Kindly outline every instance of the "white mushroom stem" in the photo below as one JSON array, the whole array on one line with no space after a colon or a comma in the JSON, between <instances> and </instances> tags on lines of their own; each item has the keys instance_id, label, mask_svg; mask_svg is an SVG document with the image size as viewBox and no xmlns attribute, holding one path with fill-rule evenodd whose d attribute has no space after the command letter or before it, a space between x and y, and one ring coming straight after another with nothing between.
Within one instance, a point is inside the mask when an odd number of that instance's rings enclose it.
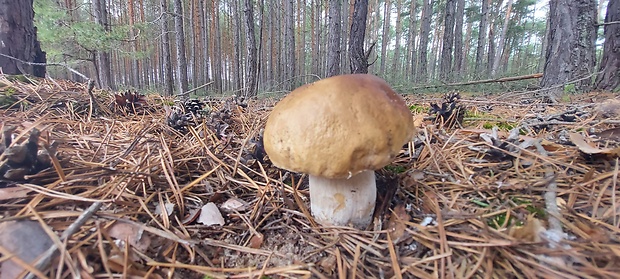
<instances>
[{"instance_id":1,"label":"white mushroom stem","mask_svg":"<svg viewBox=\"0 0 620 279\"><path fill-rule=\"evenodd\" d=\"M309 178L309 185L311 209L316 221L323 225L346 226L351 225L358 228L365 228L371 223L376 199L376 184L374 171L365 171L349 178L337 179L332 179L310 175Z\"/></svg>"}]
</instances>

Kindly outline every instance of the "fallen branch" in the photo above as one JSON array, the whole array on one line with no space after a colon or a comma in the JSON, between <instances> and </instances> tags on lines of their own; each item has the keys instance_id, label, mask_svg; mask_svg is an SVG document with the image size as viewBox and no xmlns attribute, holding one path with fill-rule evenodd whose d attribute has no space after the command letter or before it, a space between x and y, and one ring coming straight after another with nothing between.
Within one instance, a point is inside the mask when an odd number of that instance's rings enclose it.
<instances>
[{"instance_id":1,"label":"fallen branch","mask_svg":"<svg viewBox=\"0 0 620 279\"><path fill-rule=\"evenodd\" d=\"M537 73L535 74L525 75L512 77L508 77L493 79L481 80L465 82L448 84L434 85L430 85L411 88L414 89L422 89L442 87L457 86L480 84L499 82L507 82L520 80L540 78L544 75L541 73Z\"/></svg>"},{"instance_id":2,"label":"fallen branch","mask_svg":"<svg viewBox=\"0 0 620 279\"><path fill-rule=\"evenodd\" d=\"M101 208L102 204L101 202L95 202L77 218L75 222L70 225L62 234L60 237L60 241L64 241L79 230L81 227L83 225ZM35 268L42 271L46 269L50 263L51 259L55 252L60 248L53 244L47 251L43 253L39 260L34 264ZM34 278L34 273L30 273L23 278L28 279Z\"/></svg>"},{"instance_id":3,"label":"fallen branch","mask_svg":"<svg viewBox=\"0 0 620 279\"><path fill-rule=\"evenodd\" d=\"M611 22L606 22L597 24L597 26L603 26L616 24L620 24L620 21L615 21Z\"/></svg>"},{"instance_id":4,"label":"fallen branch","mask_svg":"<svg viewBox=\"0 0 620 279\"><path fill-rule=\"evenodd\" d=\"M198 90L203 88L209 85L214 83L214 81L213 81L206 83L200 86L187 91L182 93L177 94L177 96L187 96L191 93Z\"/></svg>"},{"instance_id":5,"label":"fallen branch","mask_svg":"<svg viewBox=\"0 0 620 279\"><path fill-rule=\"evenodd\" d=\"M30 62L19 59L12 56L0 53L0 56L2 56L19 62L25 64L37 66L46 66L44 67L53 66L59 66L64 67L73 73L83 78L83 79L90 80L87 76L70 67L66 64L60 63L42 63Z\"/></svg>"}]
</instances>

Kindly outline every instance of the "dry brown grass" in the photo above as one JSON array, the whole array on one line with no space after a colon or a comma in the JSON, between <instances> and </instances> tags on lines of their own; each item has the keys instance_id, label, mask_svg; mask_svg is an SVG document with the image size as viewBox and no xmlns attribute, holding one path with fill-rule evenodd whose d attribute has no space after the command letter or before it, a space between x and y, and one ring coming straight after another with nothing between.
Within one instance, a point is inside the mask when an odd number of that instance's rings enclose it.
<instances>
[{"instance_id":1,"label":"dry brown grass","mask_svg":"<svg viewBox=\"0 0 620 279\"><path fill-rule=\"evenodd\" d=\"M10 80L0 75L4 93L9 88L21 101L2 111L2 125L17 125L18 142L24 141L32 128L42 130L42 143L58 142L59 161L51 168L30 177L28 182L3 182L5 189L27 189L26 197L7 199L0 205L3 221L29 219L38 220L54 232L60 251L42 271L50 277L69 278L80 274L86 278L102 277L201 278L358 278L618 278L620 271L620 200L617 194L618 158L587 156L561 137L563 131L602 130L614 125L596 118L587 98L574 101L588 115L574 122L564 123L550 119L546 130L532 129L518 141L545 139L536 146L499 151L505 158L490 156L487 151L498 148L480 139L483 123L498 118L533 127L530 120L567 111L571 105L523 104L514 99L497 97L492 112L468 117L464 129L440 129L428 122L421 127L419 136L389 169L379 172L379 199L374 226L365 232L344 227L321 227L312 220L308 207L307 179L301 175L286 172L252 158L252 145L268 115L274 100L251 101L245 109L226 99L209 102L213 112L229 113L228 128L218 135L206 121L182 135L166 125L162 98L148 97L148 109L135 114L120 113L113 105L113 97L99 91L94 92L101 106L100 111L91 111L85 85L63 81L39 80L34 85ZM246 211L224 213L226 224L221 227L208 227L186 219L191 212L209 201L219 205L231 198L238 198L250 205ZM107 229L120 221L138 227L151 243L142 251L114 240ZM92 215L64 240L60 236L90 207ZM471 97L465 103L474 112L485 99ZM171 215L155 213L165 203L175 204ZM428 100L408 96L408 102L428 104ZM556 210L549 202L550 197L555 200ZM505 139L508 133L500 133L500 138Z\"/></svg>"}]
</instances>

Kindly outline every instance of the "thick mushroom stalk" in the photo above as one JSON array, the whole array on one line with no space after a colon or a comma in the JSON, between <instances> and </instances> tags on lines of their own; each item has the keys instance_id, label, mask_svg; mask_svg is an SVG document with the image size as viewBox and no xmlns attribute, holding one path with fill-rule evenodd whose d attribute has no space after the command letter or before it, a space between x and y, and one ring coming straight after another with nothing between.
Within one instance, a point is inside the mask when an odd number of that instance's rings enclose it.
<instances>
[{"instance_id":1,"label":"thick mushroom stalk","mask_svg":"<svg viewBox=\"0 0 620 279\"><path fill-rule=\"evenodd\" d=\"M376 188L375 175L374 171L364 171L349 178L333 179L311 175L309 177L309 186L311 207L312 213L317 221L322 224L338 226L352 226L360 229L364 229L371 223L376 199Z\"/></svg>"}]
</instances>

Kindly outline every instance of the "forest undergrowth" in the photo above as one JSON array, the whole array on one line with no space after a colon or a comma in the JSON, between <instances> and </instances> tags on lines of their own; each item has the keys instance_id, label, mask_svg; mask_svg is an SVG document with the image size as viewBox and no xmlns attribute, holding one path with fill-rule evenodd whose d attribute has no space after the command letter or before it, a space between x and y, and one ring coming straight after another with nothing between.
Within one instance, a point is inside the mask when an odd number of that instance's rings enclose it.
<instances>
[{"instance_id":1,"label":"forest undergrowth","mask_svg":"<svg viewBox=\"0 0 620 279\"><path fill-rule=\"evenodd\" d=\"M141 278L617 278L620 271L620 199L617 195L620 147L620 104L615 94L598 92L569 96L559 104L547 104L524 93L482 94L405 94L418 130L417 136L403 148L396 161L377 172L379 191L373 225L365 230L316 225L309 212L307 177L275 168L262 150L261 131L276 99L204 98L190 105L153 95L145 96L131 92L90 91L86 84L47 79L21 81L0 75L0 105L3 152L0 156L0 215L0 273L15 274L25 271L41 277L70 278L120 277Z\"/></svg>"}]
</instances>

